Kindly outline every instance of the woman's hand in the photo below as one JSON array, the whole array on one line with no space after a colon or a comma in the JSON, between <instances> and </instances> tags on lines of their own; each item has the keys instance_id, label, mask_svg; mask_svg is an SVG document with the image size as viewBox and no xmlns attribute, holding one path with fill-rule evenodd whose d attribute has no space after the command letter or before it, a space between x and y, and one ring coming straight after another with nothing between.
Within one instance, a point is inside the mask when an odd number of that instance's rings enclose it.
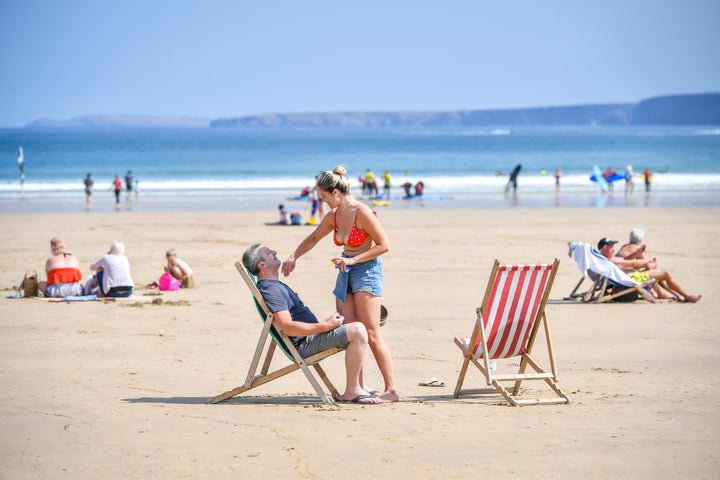
<instances>
[{"instance_id":1,"label":"woman's hand","mask_svg":"<svg viewBox=\"0 0 720 480\"><path fill-rule=\"evenodd\" d=\"M291 257L282 264L282 272L285 277L289 276L291 272L295 269L295 262L294 258Z\"/></svg>"},{"instance_id":2,"label":"woman's hand","mask_svg":"<svg viewBox=\"0 0 720 480\"><path fill-rule=\"evenodd\" d=\"M336 257L330 260L335 264L335 267L339 269L343 272L347 272L353 264L357 263L355 259L351 257Z\"/></svg>"}]
</instances>

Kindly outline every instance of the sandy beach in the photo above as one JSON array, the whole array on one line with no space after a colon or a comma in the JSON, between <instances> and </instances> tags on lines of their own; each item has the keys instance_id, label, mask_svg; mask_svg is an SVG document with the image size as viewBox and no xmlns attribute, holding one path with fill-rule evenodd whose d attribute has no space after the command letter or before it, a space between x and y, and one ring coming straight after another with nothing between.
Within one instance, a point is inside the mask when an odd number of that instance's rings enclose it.
<instances>
[{"instance_id":1,"label":"sandy beach","mask_svg":"<svg viewBox=\"0 0 720 480\"><path fill-rule=\"evenodd\" d=\"M715 369L720 359L718 322L720 207L695 208L611 208L384 209L379 216L391 240L392 251L385 256L385 298L390 315L383 333L392 351L401 402L376 406L320 405L305 377L299 371L219 405L206 405L206 400L243 383L262 325L234 264L248 245L261 240L285 258L312 227L266 226L276 218L272 211L107 212L62 214L0 214L0 275L2 323L0 430L0 478L331 478L394 478L442 479L481 476L500 478L707 479L720 477L720 381ZM547 263L558 257L561 263L548 308L560 383L572 404L515 408L495 399L451 398L462 359L452 337L469 336L494 258L506 263ZM581 277L574 261L567 256L567 241L595 242L604 235L625 242L634 226L644 229L648 249L687 291L704 295L697 305L674 302L589 305L561 302ZM113 240L124 240L137 287L134 296L114 302L52 303L35 299L8 299L27 270L42 272L52 236L61 237L89 275L88 266L105 253ZM331 293L335 273L328 259L339 251L328 237L300 261L288 282L319 316L335 311ZM167 249L173 248L195 269L198 288L154 295L143 287L159 278ZM345 387L342 354L322 363L338 389ZM381 377L371 356L366 368L367 383L382 388ZM417 385L433 376L446 383L442 388ZM544 394L540 384L527 383L527 395Z\"/></svg>"}]
</instances>

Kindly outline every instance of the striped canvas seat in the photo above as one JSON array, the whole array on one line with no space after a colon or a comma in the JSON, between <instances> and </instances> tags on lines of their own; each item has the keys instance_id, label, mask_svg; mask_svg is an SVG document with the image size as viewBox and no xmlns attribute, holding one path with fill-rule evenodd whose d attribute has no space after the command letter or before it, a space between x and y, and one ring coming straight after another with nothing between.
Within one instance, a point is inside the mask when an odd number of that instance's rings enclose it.
<instances>
[{"instance_id":1,"label":"striped canvas seat","mask_svg":"<svg viewBox=\"0 0 720 480\"><path fill-rule=\"evenodd\" d=\"M463 353L464 359L454 394L454 398L471 394L500 394L513 406L530 404L569 403L569 399L558 387L549 327L545 309L560 260L555 259L554 264L501 265L495 260L481 308L476 309L476 323L469 338L456 337L455 342ZM556 393L557 397L541 399L518 399L521 383L528 380L542 380ZM544 328L550 371L545 371L531 354L541 323ZM471 363L481 371L483 385L479 388L463 388L468 368ZM519 358L520 364L518 373L496 373L492 367L499 360ZM513 381L513 385L510 389L499 382ZM534 371L526 374L528 365Z\"/></svg>"}]
</instances>

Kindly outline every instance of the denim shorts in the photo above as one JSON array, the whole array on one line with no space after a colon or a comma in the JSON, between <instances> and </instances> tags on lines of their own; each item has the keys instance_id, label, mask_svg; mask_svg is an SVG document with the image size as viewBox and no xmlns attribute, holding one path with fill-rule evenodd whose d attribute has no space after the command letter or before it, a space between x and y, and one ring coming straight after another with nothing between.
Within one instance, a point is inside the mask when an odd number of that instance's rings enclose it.
<instances>
[{"instance_id":1,"label":"denim shorts","mask_svg":"<svg viewBox=\"0 0 720 480\"><path fill-rule=\"evenodd\" d=\"M302 342L297 347L301 357L306 358L332 347L336 347L344 350L349 345L345 324L331 331L310 335L304 338Z\"/></svg>"},{"instance_id":2,"label":"denim shorts","mask_svg":"<svg viewBox=\"0 0 720 480\"><path fill-rule=\"evenodd\" d=\"M378 257L375 259L352 265L349 272L344 272L339 270L335 288L332 293L344 304L346 293L366 292L378 297L383 296L383 289L384 269L382 259Z\"/></svg>"}]
</instances>

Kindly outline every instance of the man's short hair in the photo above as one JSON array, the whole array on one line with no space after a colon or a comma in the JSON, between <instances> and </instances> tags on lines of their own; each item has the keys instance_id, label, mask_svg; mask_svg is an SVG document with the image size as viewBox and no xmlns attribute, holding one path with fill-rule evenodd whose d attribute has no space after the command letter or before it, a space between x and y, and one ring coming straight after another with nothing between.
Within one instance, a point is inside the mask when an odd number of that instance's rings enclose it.
<instances>
[{"instance_id":1,"label":"man's short hair","mask_svg":"<svg viewBox=\"0 0 720 480\"><path fill-rule=\"evenodd\" d=\"M253 275L257 276L259 273L258 263L263 259L257 250L261 243L257 242L259 243L255 243L246 249L242 257L242 262L245 268Z\"/></svg>"}]
</instances>

